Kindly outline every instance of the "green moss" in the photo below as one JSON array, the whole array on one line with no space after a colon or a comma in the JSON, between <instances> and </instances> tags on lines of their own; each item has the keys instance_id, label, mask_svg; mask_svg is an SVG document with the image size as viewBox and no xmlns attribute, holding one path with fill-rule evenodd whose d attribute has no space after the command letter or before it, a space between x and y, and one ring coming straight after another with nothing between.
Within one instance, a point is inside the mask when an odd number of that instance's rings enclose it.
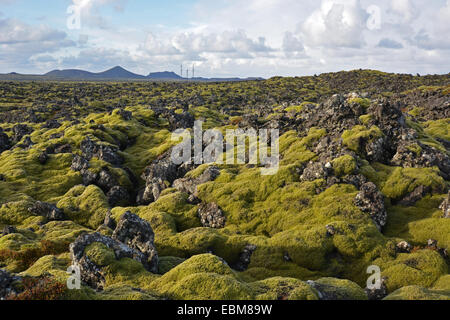
<instances>
[{"instance_id":1,"label":"green moss","mask_svg":"<svg viewBox=\"0 0 450 320\"><path fill-rule=\"evenodd\" d=\"M310 287L306 282L295 279L289 278L276 277L252 283L251 286L255 293L256 294L255 299L260 300L318 300L317 291Z\"/></svg>"},{"instance_id":2,"label":"green moss","mask_svg":"<svg viewBox=\"0 0 450 320\"><path fill-rule=\"evenodd\" d=\"M61 198L57 204L58 207L64 210L69 219L79 224L95 229L103 224L107 211L108 213L109 207L108 201L102 190L96 186L92 185L87 187L80 185L70 190Z\"/></svg>"},{"instance_id":3,"label":"green moss","mask_svg":"<svg viewBox=\"0 0 450 320\"><path fill-rule=\"evenodd\" d=\"M450 221L447 219L442 219L442 212L438 207L442 202L446 195L435 195L433 196L426 196L412 207L394 206L388 207L388 221L383 233L390 237L399 237L415 245L422 245L426 243L428 239L434 239L438 241L439 245L446 248L450 247Z\"/></svg>"},{"instance_id":4,"label":"green moss","mask_svg":"<svg viewBox=\"0 0 450 320\"><path fill-rule=\"evenodd\" d=\"M434 284L433 289L438 290L444 290L448 292L450 295L450 274L448 274L443 276Z\"/></svg>"},{"instance_id":5,"label":"green moss","mask_svg":"<svg viewBox=\"0 0 450 320\"><path fill-rule=\"evenodd\" d=\"M85 248L85 253L88 258L98 266L101 267L109 265L115 261L115 255L113 250L108 248L108 247L101 243L92 243L92 244Z\"/></svg>"},{"instance_id":6,"label":"green moss","mask_svg":"<svg viewBox=\"0 0 450 320\"><path fill-rule=\"evenodd\" d=\"M315 283L319 284L319 291L323 294L332 296L336 298L336 300L367 300L367 296L364 290L355 283L351 281L342 279L330 278L323 278L315 281Z\"/></svg>"},{"instance_id":7,"label":"green moss","mask_svg":"<svg viewBox=\"0 0 450 320\"><path fill-rule=\"evenodd\" d=\"M411 285L411 286L404 287L397 290L385 298L384 300L450 300L450 294L447 292L443 292L439 290L431 290L418 286Z\"/></svg>"},{"instance_id":8,"label":"green moss","mask_svg":"<svg viewBox=\"0 0 450 320\"><path fill-rule=\"evenodd\" d=\"M360 122L364 125L366 126L373 118L373 116L371 115L363 115L359 117Z\"/></svg>"},{"instance_id":9,"label":"green moss","mask_svg":"<svg viewBox=\"0 0 450 320\"><path fill-rule=\"evenodd\" d=\"M379 138L383 136L382 132L377 126L372 126L369 130L364 126L354 126L351 130L347 130L343 133L342 137L344 145L345 145L351 150L356 152L360 152L361 141L372 141Z\"/></svg>"},{"instance_id":10,"label":"green moss","mask_svg":"<svg viewBox=\"0 0 450 320\"><path fill-rule=\"evenodd\" d=\"M336 176L341 177L346 175L353 174L357 169L357 165L356 161L353 157L349 155L345 155L332 161L333 168L336 175Z\"/></svg>"},{"instance_id":11,"label":"green moss","mask_svg":"<svg viewBox=\"0 0 450 320\"><path fill-rule=\"evenodd\" d=\"M135 288L131 286L127 285L116 284L108 287L101 292L96 294L95 299L98 300L126 300L141 301L158 300L162 299L157 294L151 291Z\"/></svg>"},{"instance_id":12,"label":"green moss","mask_svg":"<svg viewBox=\"0 0 450 320\"><path fill-rule=\"evenodd\" d=\"M386 181L383 185L381 191L388 197L394 199L400 199L407 194L411 192L416 188L420 186L430 187L434 192L439 193L444 192L446 185L444 179L439 176L439 169L435 168L388 168L384 167L384 169L388 169L388 176Z\"/></svg>"},{"instance_id":13,"label":"green moss","mask_svg":"<svg viewBox=\"0 0 450 320\"><path fill-rule=\"evenodd\" d=\"M63 283L67 282L68 275L66 271L71 263L71 258L67 255L62 255L58 257L52 255L48 255L43 257L38 260L29 268L21 273L20 272L20 276L40 277L44 275L49 274L55 277L59 281Z\"/></svg>"},{"instance_id":14,"label":"green moss","mask_svg":"<svg viewBox=\"0 0 450 320\"><path fill-rule=\"evenodd\" d=\"M370 99L364 98L352 98L348 100L348 103L353 104L357 104L364 108L366 108L370 107L371 101Z\"/></svg>"},{"instance_id":15,"label":"green moss","mask_svg":"<svg viewBox=\"0 0 450 320\"><path fill-rule=\"evenodd\" d=\"M418 117L422 114L423 110L423 108L418 107L414 107L413 109L408 112L408 114L409 114L414 117Z\"/></svg>"},{"instance_id":16,"label":"green moss","mask_svg":"<svg viewBox=\"0 0 450 320\"><path fill-rule=\"evenodd\" d=\"M242 283L230 276L208 273L199 273L195 274L189 275L180 280L171 288L167 292L169 296L175 299L188 300L248 300L252 298L252 293L248 285Z\"/></svg>"},{"instance_id":17,"label":"green moss","mask_svg":"<svg viewBox=\"0 0 450 320\"><path fill-rule=\"evenodd\" d=\"M27 209L32 206L34 202L32 198L24 196L22 198L23 200L16 201L3 204L0 208L0 223L7 225L16 225L21 223L31 216L31 214Z\"/></svg>"},{"instance_id":18,"label":"green moss","mask_svg":"<svg viewBox=\"0 0 450 320\"><path fill-rule=\"evenodd\" d=\"M236 275L225 262L217 257L209 254L195 256L180 264L165 274L160 278L153 282L152 287L156 289L163 294L175 299L185 299L189 300L206 299L223 299L228 300L251 299L251 290L249 286L239 281Z\"/></svg>"},{"instance_id":19,"label":"green moss","mask_svg":"<svg viewBox=\"0 0 450 320\"><path fill-rule=\"evenodd\" d=\"M159 274L164 274L185 261L185 259L177 257L172 257L168 256L170 257L160 257L159 260L159 266L158 264L159 270Z\"/></svg>"},{"instance_id":20,"label":"green moss","mask_svg":"<svg viewBox=\"0 0 450 320\"><path fill-rule=\"evenodd\" d=\"M415 144L407 146L407 149L414 153L419 157L422 153L422 149L419 144Z\"/></svg>"},{"instance_id":21,"label":"green moss","mask_svg":"<svg viewBox=\"0 0 450 320\"><path fill-rule=\"evenodd\" d=\"M434 138L438 138L446 140L450 140L450 119L446 118L448 119L441 119L433 121L429 121L423 124L425 133Z\"/></svg>"},{"instance_id":22,"label":"green moss","mask_svg":"<svg viewBox=\"0 0 450 320\"><path fill-rule=\"evenodd\" d=\"M383 262L379 260L374 262L375 265L379 265L382 271L382 276L387 277L386 283L389 293L405 286L415 285L427 288L432 287L437 280L442 276L448 273L448 268L446 263L441 256L437 252L429 250L422 250L409 254L399 254L395 260Z\"/></svg>"}]
</instances>

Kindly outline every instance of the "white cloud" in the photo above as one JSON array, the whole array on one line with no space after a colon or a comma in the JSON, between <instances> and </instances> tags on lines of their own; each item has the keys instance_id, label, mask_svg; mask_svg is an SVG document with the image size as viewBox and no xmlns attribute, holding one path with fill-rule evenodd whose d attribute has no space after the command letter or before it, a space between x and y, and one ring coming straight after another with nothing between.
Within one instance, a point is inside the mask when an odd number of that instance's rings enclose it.
<instances>
[{"instance_id":1,"label":"white cloud","mask_svg":"<svg viewBox=\"0 0 450 320\"><path fill-rule=\"evenodd\" d=\"M366 28L367 14L360 4L360 0L323 0L320 8L312 13L301 26L300 29L306 43L311 46L342 47L358 48L364 46L363 30Z\"/></svg>"}]
</instances>

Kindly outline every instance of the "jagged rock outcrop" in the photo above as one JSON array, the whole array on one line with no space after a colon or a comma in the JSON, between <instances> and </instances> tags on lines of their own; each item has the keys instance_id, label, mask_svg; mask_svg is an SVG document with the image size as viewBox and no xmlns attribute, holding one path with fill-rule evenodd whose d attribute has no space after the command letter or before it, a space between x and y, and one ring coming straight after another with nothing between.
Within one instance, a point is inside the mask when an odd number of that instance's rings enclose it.
<instances>
[{"instance_id":1,"label":"jagged rock outcrop","mask_svg":"<svg viewBox=\"0 0 450 320\"><path fill-rule=\"evenodd\" d=\"M116 259L119 260L123 258L131 258L145 265L147 264L147 256L141 252L135 249L133 249L122 243L109 237L96 233L91 234L84 234L78 237L70 246L70 251L73 265L80 268L81 277L81 281L96 289L101 290L104 288L105 282L105 274L101 267L92 261L85 253L85 249L90 245L94 243L100 243L113 250Z\"/></svg>"},{"instance_id":2,"label":"jagged rock outcrop","mask_svg":"<svg viewBox=\"0 0 450 320\"><path fill-rule=\"evenodd\" d=\"M197 186L198 186L207 182L214 181L220 174L220 169L214 166L211 166L206 169L199 177L195 178L183 178L175 180L172 186L178 190L178 191L183 192L190 194L196 195L197 191Z\"/></svg>"},{"instance_id":3,"label":"jagged rock outcrop","mask_svg":"<svg viewBox=\"0 0 450 320\"><path fill-rule=\"evenodd\" d=\"M176 179L185 175L188 171L194 167L194 165L187 164L177 165L171 160L171 149L156 160L155 160L147 167L145 169L141 176L142 179L146 182L146 186L138 194L136 202L141 205L146 205L157 200L160 196L161 192L173 183Z\"/></svg>"},{"instance_id":4,"label":"jagged rock outcrop","mask_svg":"<svg viewBox=\"0 0 450 320\"><path fill-rule=\"evenodd\" d=\"M355 203L363 212L368 213L380 231L386 225L387 219L387 212L385 208L384 201L384 197L373 182L368 182L361 187L361 191L357 195L355 199Z\"/></svg>"},{"instance_id":5,"label":"jagged rock outcrop","mask_svg":"<svg viewBox=\"0 0 450 320\"><path fill-rule=\"evenodd\" d=\"M199 205L198 213L201 223L204 227L213 228L219 229L225 227L226 219L222 211L216 203L209 203L207 204L203 203Z\"/></svg>"},{"instance_id":6,"label":"jagged rock outcrop","mask_svg":"<svg viewBox=\"0 0 450 320\"><path fill-rule=\"evenodd\" d=\"M129 246L130 248L135 249L145 255L146 259L142 262L146 268L148 270L154 273L158 273L158 255L154 243L154 233L149 223L148 222L129 212L126 212L120 219L114 232L112 238Z\"/></svg>"},{"instance_id":7,"label":"jagged rock outcrop","mask_svg":"<svg viewBox=\"0 0 450 320\"><path fill-rule=\"evenodd\" d=\"M78 155L74 155L73 161L72 162L71 169L74 171L80 171L85 170L89 168L89 161L82 157Z\"/></svg>"},{"instance_id":8,"label":"jagged rock outcrop","mask_svg":"<svg viewBox=\"0 0 450 320\"><path fill-rule=\"evenodd\" d=\"M392 165L401 166L405 168L416 168L437 167L439 168L444 179L449 180L450 178L450 157L436 149L421 143L416 140L414 140L408 143L403 143L399 144L395 154L391 161Z\"/></svg>"},{"instance_id":9,"label":"jagged rock outcrop","mask_svg":"<svg viewBox=\"0 0 450 320\"><path fill-rule=\"evenodd\" d=\"M28 209L30 213L37 216L41 216L51 221L55 221L64 220L65 216L63 210L62 210L58 208L54 205L49 203L38 201L33 205L33 206Z\"/></svg>"},{"instance_id":10,"label":"jagged rock outcrop","mask_svg":"<svg viewBox=\"0 0 450 320\"><path fill-rule=\"evenodd\" d=\"M124 187L118 186L114 186L108 191L106 195L108 199L109 204L113 207L118 206L121 204L126 205L130 200L130 196L128 192Z\"/></svg>"},{"instance_id":11,"label":"jagged rock outcrop","mask_svg":"<svg viewBox=\"0 0 450 320\"><path fill-rule=\"evenodd\" d=\"M114 146L98 144L94 142L88 137L81 142L80 148L83 154L83 157L89 160L93 157L97 157L99 159L109 163L113 165L119 166L123 163L123 159L118 153L118 148Z\"/></svg>"}]
</instances>

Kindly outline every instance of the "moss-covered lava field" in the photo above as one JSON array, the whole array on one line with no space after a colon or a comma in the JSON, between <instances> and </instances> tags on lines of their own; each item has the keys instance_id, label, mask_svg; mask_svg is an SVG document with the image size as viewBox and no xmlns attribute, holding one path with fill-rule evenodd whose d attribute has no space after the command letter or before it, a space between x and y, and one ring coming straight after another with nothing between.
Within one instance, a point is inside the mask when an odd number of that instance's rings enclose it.
<instances>
[{"instance_id":1,"label":"moss-covered lava field","mask_svg":"<svg viewBox=\"0 0 450 320\"><path fill-rule=\"evenodd\" d=\"M450 299L450 75L434 76L398 75L366 70L360 70L309 77L277 78L261 81L210 83L180 82L0 82L0 299L230 299L308 300L331 299ZM256 165L173 165L168 156L175 145L170 133L179 128L192 128L194 120L203 120L205 129L279 128L280 167L276 175L264 176ZM73 264L81 269L81 289L72 291L67 287L68 269ZM368 266L378 266L381 271L381 286L377 289L367 288Z\"/></svg>"}]
</instances>

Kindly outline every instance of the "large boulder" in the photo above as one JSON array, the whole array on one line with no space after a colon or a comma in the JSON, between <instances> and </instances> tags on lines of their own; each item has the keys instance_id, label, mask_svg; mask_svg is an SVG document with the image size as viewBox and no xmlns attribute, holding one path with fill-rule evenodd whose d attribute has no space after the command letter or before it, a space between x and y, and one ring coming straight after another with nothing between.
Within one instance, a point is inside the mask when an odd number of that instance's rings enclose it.
<instances>
[{"instance_id":1,"label":"large boulder","mask_svg":"<svg viewBox=\"0 0 450 320\"><path fill-rule=\"evenodd\" d=\"M149 223L148 222L129 212L125 212L120 219L114 232L112 238L125 244L131 248L139 251L145 256L145 260L142 262L146 268L148 270L154 273L158 273L158 255L154 243L154 233Z\"/></svg>"},{"instance_id":2,"label":"large boulder","mask_svg":"<svg viewBox=\"0 0 450 320\"><path fill-rule=\"evenodd\" d=\"M186 164L178 165L173 162L171 156L171 150L170 150L155 160L148 166L144 170L141 177L146 183L146 187L139 192L136 202L140 205L146 205L157 200L160 196L161 192L173 183L176 179L185 175L192 167L192 165Z\"/></svg>"},{"instance_id":3,"label":"large boulder","mask_svg":"<svg viewBox=\"0 0 450 320\"><path fill-rule=\"evenodd\" d=\"M99 265L86 255L85 249L92 244L96 243L103 244L114 252L115 259L119 260L123 258L129 258L139 262L145 266L147 262L147 256L138 250L133 249L122 243L109 237L101 235L100 233L94 233L92 234L84 234L79 236L70 246L70 251L73 265L80 268L81 281L96 289L101 290L103 289L106 281L105 278L105 273Z\"/></svg>"},{"instance_id":4,"label":"large boulder","mask_svg":"<svg viewBox=\"0 0 450 320\"><path fill-rule=\"evenodd\" d=\"M123 163L123 159L118 153L118 148L114 146L97 144L88 137L81 142L80 148L83 154L83 157L89 160L96 156L99 159L109 163L113 165L119 166Z\"/></svg>"}]
</instances>

